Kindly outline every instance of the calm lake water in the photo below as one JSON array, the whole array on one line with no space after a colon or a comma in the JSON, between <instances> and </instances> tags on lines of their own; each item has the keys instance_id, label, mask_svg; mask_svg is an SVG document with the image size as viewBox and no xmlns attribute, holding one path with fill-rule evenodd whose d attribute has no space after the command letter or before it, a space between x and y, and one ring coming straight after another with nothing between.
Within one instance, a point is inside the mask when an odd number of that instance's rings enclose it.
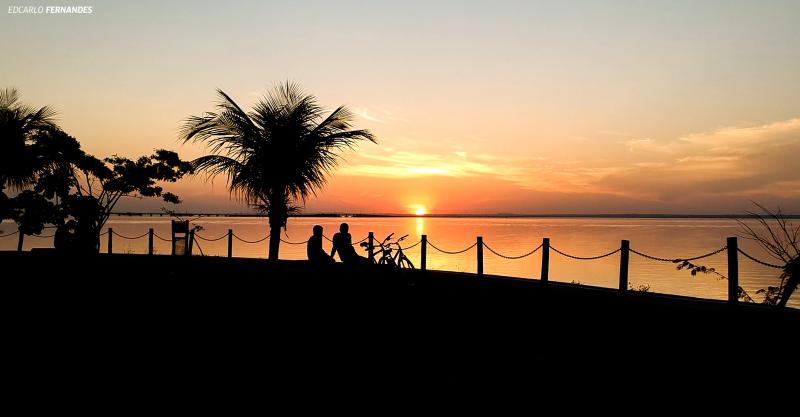
<instances>
[{"instance_id":1,"label":"calm lake water","mask_svg":"<svg viewBox=\"0 0 800 417\"><path fill-rule=\"evenodd\" d=\"M619 247L622 239L629 240L632 249L661 258L687 258L711 252L725 245L727 237L742 234L736 221L725 219L617 219L583 218L319 218L291 218L283 240L300 243L308 238L314 224L322 225L326 236L331 237L343 220L349 223L354 242L363 238L372 230L378 240L393 232L397 236L408 234L404 247L411 246L425 233L430 243L445 251L457 251L472 245L480 234L487 246L504 255L517 256L529 252L541 244L543 237L549 237L552 247L568 254L586 257L608 253ZM630 282L634 287L649 286L650 291L717 299L727 299L727 282L712 274L703 274L693 277L686 271L678 271L673 263L651 261L631 253L629 270ZM549 280L616 288L618 284L619 253L597 260L573 260L551 251ZM223 237L230 228L242 240L255 241L267 236L267 221L263 218L223 218L210 217L193 220L193 224L202 226L199 236L208 239ZM541 251L517 260L503 259L484 249L484 273L532 278L539 278L541 266ZM170 219L165 217L113 217L106 225L122 235L133 237L144 235L151 226L158 236L170 238ZM780 271L760 265L740 256L740 284L758 301L755 291L759 288L777 284ZM443 254L429 246L427 260L429 269L476 272L476 248L459 255ZM234 239L233 252L236 257L267 257L267 240L250 244ZM113 242L114 253L147 253L147 237L131 241L115 236ZM227 238L214 241L197 240L204 255L223 256L227 255ZM723 252L695 262L715 269L723 275L727 274L727 254ZM305 245L281 244L281 259L305 259ZM755 243L739 238L739 247L762 260L775 264ZM26 237L24 248L52 247L52 238ZM17 236L0 238L0 250L16 249ZM155 251L159 254L170 254L170 243L156 238ZM405 252L415 265L419 266L420 249L419 245ZM0 228L5 234L13 230L14 224L3 223ZM789 304L800 308L800 297L795 296ZM102 251L106 250L107 236L102 236ZM324 240L324 248L330 251L330 242ZM51 228L45 234L52 234Z\"/></svg>"}]
</instances>

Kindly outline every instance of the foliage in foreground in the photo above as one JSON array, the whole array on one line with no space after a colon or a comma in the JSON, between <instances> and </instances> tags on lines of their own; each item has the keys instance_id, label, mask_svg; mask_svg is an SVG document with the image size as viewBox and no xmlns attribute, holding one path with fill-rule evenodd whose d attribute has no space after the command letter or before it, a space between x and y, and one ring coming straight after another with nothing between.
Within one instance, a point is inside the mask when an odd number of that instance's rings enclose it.
<instances>
[{"instance_id":1,"label":"foliage in foreground","mask_svg":"<svg viewBox=\"0 0 800 417\"><path fill-rule=\"evenodd\" d=\"M795 226L779 209L772 211L759 204L754 202L761 212L747 212L757 220L759 226L754 229L741 220L737 220L744 233L744 238L757 242L766 252L782 266L782 270L778 285L760 289L756 292L765 296L764 303L784 307L796 289L800 280L800 225Z\"/></svg>"},{"instance_id":2,"label":"foliage in foreground","mask_svg":"<svg viewBox=\"0 0 800 417\"><path fill-rule=\"evenodd\" d=\"M763 296L762 304L785 307L800 282L800 225L795 226L780 210L772 211L759 204L754 202L761 212L746 212L753 218L757 220L758 226L754 228L741 220L736 219L744 233L743 238L757 242L769 256L778 261L781 271L778 284L758 289L755 293ZM712 268L695 264L687 260L675 259L678 270L688 270L693 277L699 273L716 275L720 279L729 279ZM739 300L752 303L757 302L740 285L737 289Z\"/></svg>"},{"instance_id":3,"label":"foliage in foreground","mask_svg":"<svg viewBox=\"0 0 800 417\"><path fill-rule=\"evenodd\" d=\"M74 237L69 245L80 251L95 252L99 249L99 234L117 203L124 197L159 197L170 203L180 203L179 197L163 190L158 182L174 182L193 170L189 163L181 160L176 152L157 149L152 155L140 157L134 160L116 155L101 160L83 151L78 140L61 130L53 120L54 112L46 107L35 111L20 103L15 90L4 90L0 95L0 146L5 146L8 151L3 153L4 163L0 169L0 220L11 219L17 223L19 232L26 235L40 235L47 225L53 225L59 230L69 225L69 234ZM10 197L3 192L7 185L17 194Z\"/></svg>"}]
</instances>

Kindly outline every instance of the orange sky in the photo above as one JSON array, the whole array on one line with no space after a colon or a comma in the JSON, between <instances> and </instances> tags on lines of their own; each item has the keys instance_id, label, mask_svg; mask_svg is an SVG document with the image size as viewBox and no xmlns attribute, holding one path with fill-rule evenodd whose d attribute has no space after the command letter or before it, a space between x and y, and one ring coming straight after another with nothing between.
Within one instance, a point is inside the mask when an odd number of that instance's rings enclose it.
<instances>
[{"instance_id":1,"label":"orange sky","mask_svg":"<svg viewBox=\"0 0 800 417\"><path fill-rule=\"evenodd\" d=\"M62 127L80 140L86 150L101 157L115 153L134 157L162 147L177 150L186 158L200 156L203 148L177 143L177 132L183 118L213 109L215 88L222 88L246 108L278 81L294 79L329 108L345 103L358 114L356 126L372 130L380 141L343 154L345 161L318 196L307 201L307 212L356 212L413 213L422 207L429 213L735 213L752 208L750 200L800 213L800 172L795 161L800 152L800 33L796 21L800 8L797 2L661 3L634 4L610 1L563 4L552 2L342 2L332 9L327 2L295 2L291 4L239 3L237 7L191 3L108 3L95 6L93 15L73 16L0 15L0 35L9 41L0 44L2 87L16 87L29 105L56 107ZM197 211L244 211L242 205L230 200L221 178L213 186L196 177L172 187L185 200L182 209ZM120 203L119 210L158 210L162 202L131 199Z\"/></svg>"}]
</instances>

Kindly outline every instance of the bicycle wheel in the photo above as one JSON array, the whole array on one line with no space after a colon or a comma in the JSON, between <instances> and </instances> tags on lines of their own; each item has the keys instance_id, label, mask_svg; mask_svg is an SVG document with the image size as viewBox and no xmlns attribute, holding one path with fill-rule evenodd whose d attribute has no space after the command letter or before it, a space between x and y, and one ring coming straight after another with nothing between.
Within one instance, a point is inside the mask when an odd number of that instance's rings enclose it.
<instances>
[{"instance_id":1,"label":"bicycle wheel","mask_svg":"<svg viewBox=\"0 0 800 417\"><path fill-rule=\"evenodd\" d=\"M399 261L399 268L406 269L415 269L413 264L408 258L404 256Z\"/></svg>"},{"instance_id":2,"label":"bicycle wheel","mask_svg":"<svg viewBox=\"0 0 800 417\"><path fill-rule=\"evenodd\" d=\"M384 257L379 260L378 265L387 265L393 268L396 266L394 260L391 258Z\"/></svg>"}]
</instances>

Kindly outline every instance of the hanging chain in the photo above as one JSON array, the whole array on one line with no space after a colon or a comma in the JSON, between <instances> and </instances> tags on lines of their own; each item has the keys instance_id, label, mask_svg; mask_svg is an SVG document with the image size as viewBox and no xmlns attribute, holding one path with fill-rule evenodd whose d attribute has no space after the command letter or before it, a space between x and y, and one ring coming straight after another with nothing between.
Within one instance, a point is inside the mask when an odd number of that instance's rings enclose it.
<instances>
[{"instance_id":1,"label":"hanging chain","mask_svg":"<svg viewBox=\"0 0 800 417\"><path fill-rule=\"evenodd\" d=\"M148 232L142 235L134 237L130 237L122 235L115 231L113 231L113 234L121 238L129 240L134 240L142 238L148 235L150 233Z\"/></svg>"},{"instance_id":2,"label":"hanging chain","mask_svg":"<svg viewBox=\"0 0 800 417\"><path fill-rule=\"evenodd\" d=\"M196 237L201 240L206 241L217 241L227 237L227 233L217 238L212 239L208 238L205 238L202 236L198 234L195 234L195 238Z\"/></svg>"},{"instance_id":3,"label":"hanging chain","mask_svg":"<svg viewBox=\"0 0 800 417\"><path fill-rule=\"evenodd\" d=\"M261 239L253 241L249 241L241 238L234 233L233 236L238 240L244 243L251 244L259 243L265 240L271 236L269 235L268 235Z\"/></svg>"},{"instance_id":4,"label":"hanging chain","mask_svg":"<svg viewBox=\"0 0 800 417\"><path fill-rule=\"evenodd\" d=\"M594 260L604 258L612 255L620 251L622 249L618 248L611 252L602 255L590 257L583 257L571 255L560 251L554 247L550 245L550 249L559 254L566 257L578 260Z\"/></svg>"},{"instance_id":5,"label":"hanging chain","mask_svg":"<svg viewBox=\"0 0 800 417\"><path fill-rule=\"evenodd\" d=\"M779 269L784 269L784 267L782 266L777 265L768 263L757 259L748 254L741 249L737 248L738 252L744 255L744 256L757 263L768 267Z\"/></svg>"},{"instance_id":6,"label":"hanging chain","mask_svg":"<svg viewBox=\"0 0 800 417\"><path fill-rule=\"evenodd\" d=\"M408 247L402 248L404 247L400 247L400 249L405 250L409 250L421 244L422 241L421 240Z\"/></svg>"},{"instance_id":7,"label":"hanging chain","mask_svg":"<svg viewBox=\"0 0 800 417\"><path fill-rule=\"evenodd\" d=\"M703 255L698 256L689 258L675 258L673 259L661 258L645 254L641 252L637 251L633 249L628 249L633 253L645 258L661 262L677 263L683 261L689 261L701 259L715 255L726 250L728 246L724 246L719 249L708 253Z\"/></svg>"},{"instance_id":8,"label":"hanging chain","mask_svg":"<svg viewBox=\"0 0 800 417\"><path fill-rule=\"evenodd\" d=\"M541 244L536 248L529 252L523 255L515 256L510 256L501 254L492 249L492 248L485 243L484 242L484 247L489 251L494 254L502 258L513 260L524 258L533 254L543 247L542 246Z\"/></svg>"},{"instance_id":9,"label":"hanging chain","mask_svg":"<svg viewBox=\"0 0 800 417\"><path fill-rule=\"evenodd\" d=\"M293 242L285 240L281 238L280 241L287 244L294 245L299 245L304 244L308 242L308 240L300 242Z\"/></svg>"},{"instance_id":10,"label":"hanging chain","mask_svg":"<svg viewBox=\"0 0 800 417\"><path fill-rule=\"evenodd\" d=\"M477 241L470 246L462 250L458 251L449 251L443 250L437 247L432 243L428 240L428 245L429 245L436 250L443 253L448 254L458 254L463 253L471 249L477 245Z\"/></svg>"}]
</instances>

